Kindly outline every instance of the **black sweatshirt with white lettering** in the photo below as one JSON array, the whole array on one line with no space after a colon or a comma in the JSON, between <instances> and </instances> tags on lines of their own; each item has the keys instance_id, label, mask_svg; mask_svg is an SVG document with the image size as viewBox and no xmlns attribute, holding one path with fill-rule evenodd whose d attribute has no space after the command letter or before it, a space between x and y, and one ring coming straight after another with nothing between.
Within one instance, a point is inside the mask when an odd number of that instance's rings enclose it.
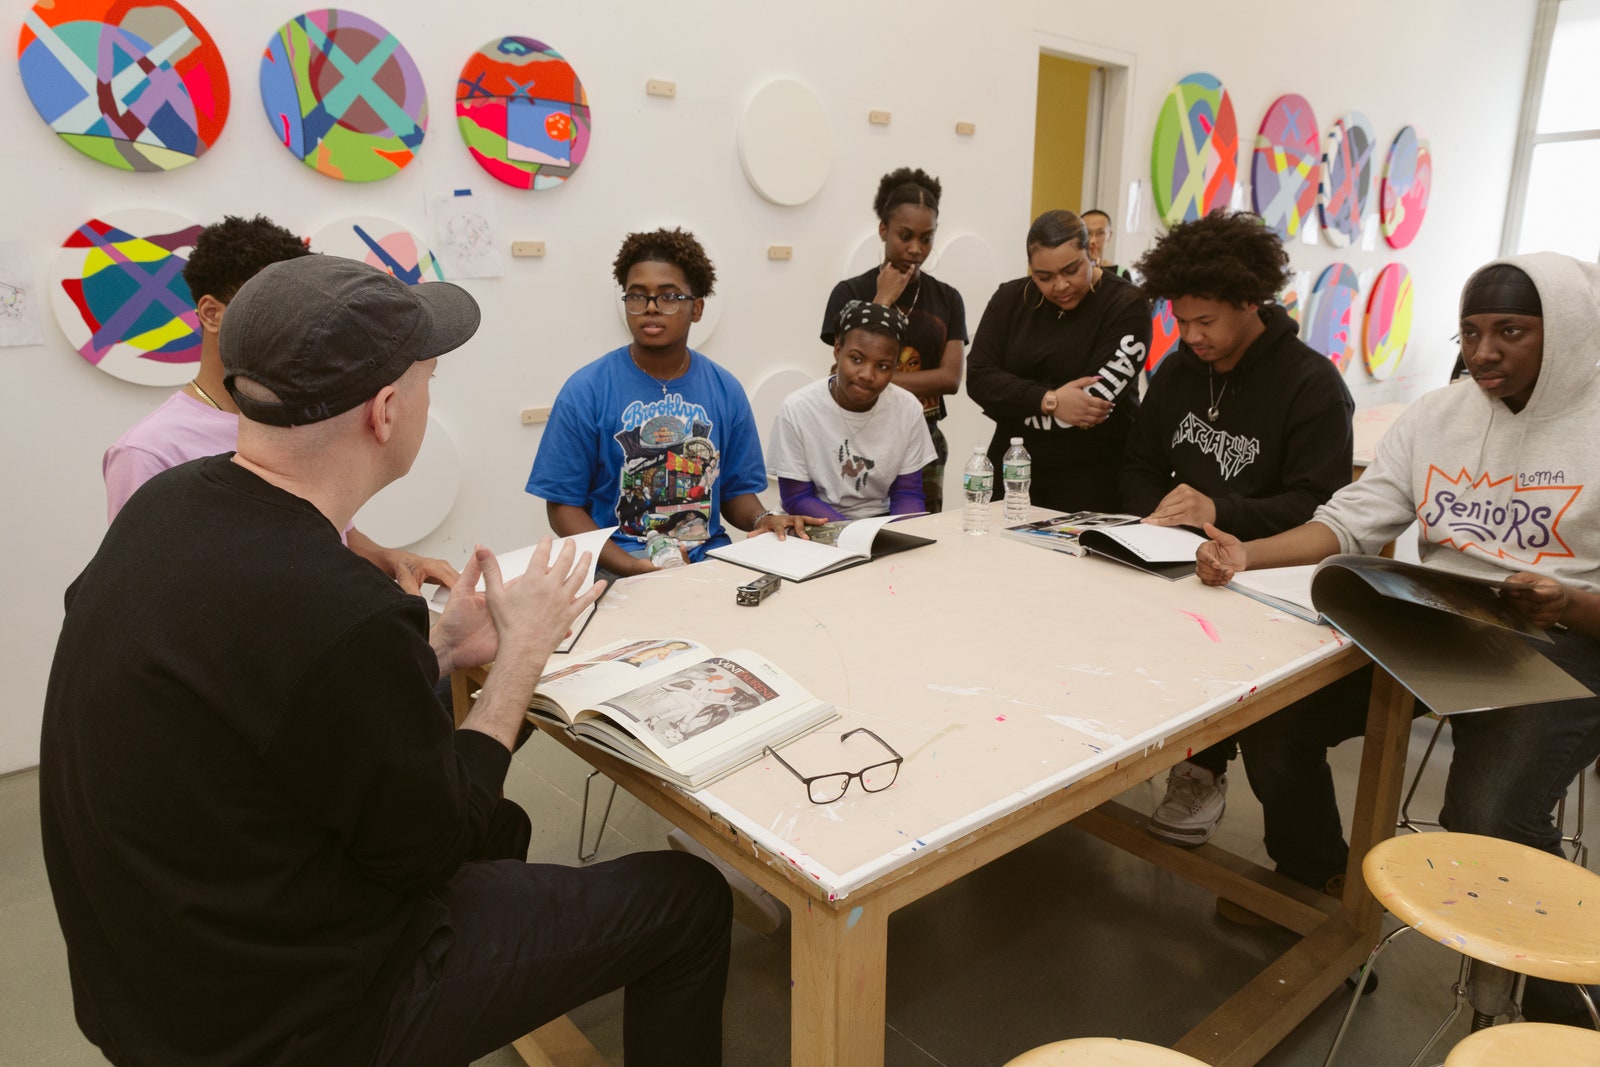
<instances>
[{"instance_id":1,"label":"black sweatshirt with white lettering","mask_svg":"<svg viewBox=\"0 0 1600 1067\"><path fill-rule=\"evenodd\" d=\"M1116 479L1125 444L1139 406L1137 381L1151 337L1150 305L1138 289L1122 278L1103 273L1096 287L1071 309L1064 311L1044 298L1028 277L1000 284L984 311L968 357L967 391L997 425L987 453L996 470L995 495L1002 493L1000 468L1010 437L1021 436L1032 458L1032 504L1058 510L1120 511ZM1091 429L1076 428L1040 412L1045 393L1072 381L1092 376L1100 378L1088 391L1114 402L1112 416ZM966 463L952 455L951 466Z\"/></svg>"},{"instance_id":2,"label":"black sweatshirt with white lettering","mask_svg":"<svg viewBox=\"0 0 1600 1067\"><path fill-rule=\"evenodd\" d=\"M1124 506L1131 513L1147 516L1174 487L1184 484L1214 499L1218 527L1245 540L1273 535L1309 521L1316 509L1351 479L1353 401L1337 365L1298 339L1297 326L1282 307L1273 305L1260 308L1265 329L1228 374L1216 374L1183 343L1154 373L1128 442L1119 482Z\"/></svg>"}]
</instances>

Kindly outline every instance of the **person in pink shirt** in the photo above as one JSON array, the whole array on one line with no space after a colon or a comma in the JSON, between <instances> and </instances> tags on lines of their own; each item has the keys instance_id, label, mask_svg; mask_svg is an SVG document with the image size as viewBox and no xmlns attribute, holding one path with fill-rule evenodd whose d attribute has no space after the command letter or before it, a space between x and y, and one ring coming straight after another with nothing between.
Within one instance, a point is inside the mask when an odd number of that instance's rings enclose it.
<instances>
[{"instance_id":1,"label":"person in pink shirt","mask_svg":"<svg viewBox=\"0 0 1600 1067\"><path fill-rule=\"evenodd\" d=\"M251 219L231 215L203 230L183 272L196 303L202 338L200 366L195 378L123 434L104 454L102 469L107 495L108 522L112 521L136 490L156 474L185 462L236 450L239 412L224 386L219 344L220 325L228 303L247 280L272 263L311 254L304 240L260 214ZM416 594L424 581L434 581L449 589L460 575L448 562L378 545L351 525L342 533L349 548L395 579L404 590Z\"/></svg>"}]
</instances>

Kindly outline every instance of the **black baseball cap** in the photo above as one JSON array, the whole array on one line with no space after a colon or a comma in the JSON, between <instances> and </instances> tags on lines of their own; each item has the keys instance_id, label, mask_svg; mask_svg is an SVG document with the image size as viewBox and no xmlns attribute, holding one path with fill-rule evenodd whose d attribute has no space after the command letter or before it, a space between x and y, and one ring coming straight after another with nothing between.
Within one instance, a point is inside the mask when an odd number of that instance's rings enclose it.
<instances>
[{"instance_id":1,"label":"black baseball cap","mask_svg":"<svg viewBox=\"0 0 1600 1067\"><path fill-rule=\"evenodd\" d=\"M277 426L305 425L328 419L358 406L401 377L412 364L447 353L471 339L482 318L475 299L461 287L441 281L410 286L385 272L351 259L329 255L312 255L271 264L252 277L228 303L219 338L225 385L243 415L252 421ZM244 377L272 391L280 401L265 402L240 393L235 384Z\"/></svg>"}]
</instances>

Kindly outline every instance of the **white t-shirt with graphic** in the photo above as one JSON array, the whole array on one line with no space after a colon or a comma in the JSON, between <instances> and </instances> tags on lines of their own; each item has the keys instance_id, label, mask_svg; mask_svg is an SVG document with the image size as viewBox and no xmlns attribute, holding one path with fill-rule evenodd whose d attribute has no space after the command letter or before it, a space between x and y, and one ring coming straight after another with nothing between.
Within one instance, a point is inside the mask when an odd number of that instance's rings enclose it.
<instances>
[{"instance_id":1,"label":"white t-shirt with graphic","mask_svg":"<svg viewBox=\"0 0 1600 1067\"><path fill-rule=\"evenodd\" d=\"M898 476L918 471L936 457L920 401L908 391L891 383L868 412L848 412L830 394L830 379L825 378L801 388L783 400L770 438L769 469L778 477L815 483L820 498L851 519L889 514L889 489Z\"/></svg>"}]
</instances>

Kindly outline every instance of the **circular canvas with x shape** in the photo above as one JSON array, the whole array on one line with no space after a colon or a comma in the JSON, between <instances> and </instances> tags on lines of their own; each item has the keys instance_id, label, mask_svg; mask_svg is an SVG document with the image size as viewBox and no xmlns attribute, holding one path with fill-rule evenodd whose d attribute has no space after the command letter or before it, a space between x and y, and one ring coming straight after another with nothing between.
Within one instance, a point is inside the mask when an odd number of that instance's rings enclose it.
<instances>
[{"instance_id":1,"label":"circular canvas with x shape","mask_svg":"<svg viewBox=\"0 0 1600 1067\"><path fill-rule=\"evenodd\" d=\"M1158 213L1168 225L1193 220L1230 203L1237 172L1238 133L1231 98L1215 75L1196 72L1185 77L1170 89L1159 114L1152 147L1152 187Z\"/></svg>"},{"instance_id":2,"label":"circular canvas with x shape","mask_svg":"<svg viewBox=\"0 0 1600 1067\"><path fill-rule=\"evenodd\" d=\"M200 331L195 303L182 273L202 226L164 211L138 210L91 218L68 236L57 256L50 298L58 322L70 343L87 362L116 377L143 385L176 387L194 376L200 357Z\"/></svg>"},{"instance_id":3,"label":"circular canvas with x shape","mask_svg":"<svg viewBox=\"0 0 1600 1067\"><path fill-rule=\"evenodd\" d=\"M1319 128L1311 105L1301 96L1290 94L1278 97L1263 120L1255 142L1251 174L1253 208L1265 223L1286 241L1298 235L1302 227L1311 217L1316 203L1320 160Z\"/></svg>"},{"instance_id":4,"label":"circular canvas with x shape","mask_svg":"<svg viewBox=\"0 0 1600 1067\"><path fill-rule=\"evenodd\" d=\"M585 90L570 64L553 48L532 38L511 36L488 42L469 58L457 80L456 111L460 132L475 160L494 178L519 189L544 189L558 186L570 178L585 157L591 137L591 115Z\"/></svg>"},{"instance_id":5,"label":"circular canvas with x shape","mask_svg":"<svg viewBox=\"0 0 1600 1067\"><path fill-rule=\"evenodd\" d=\"M1336 120L1325 141L1318 198L1318 209L1325 237L1330 245L1337 248L1347 247L1360 239L1371 192L1375 133L1370 120L1361 112L1351 112Z\"/></svg>"},{"instance_id":6,"label":"circular canvas with x shape","mask_svg":"<svg viewBox=\"0 0 1600 1067\"><path fill-rule=\"evenodd\" d=\"M424 137L428 118L426 94L419 70L409 53L392 34L372 20L349 11L331 8L309 11L283 24L270 40L260 65L260 87L264 107L277 137L294 156L322 174L344 181L365 182L389 177L411 162Z\"/></svg>"},{"instance_id":7,"label":"circular canvas with x shape","mask_svg":"<svg viewBox=\"0 0 1600 1067\"><path fill-rule=\"evenodd\" d=\"M227 74L220 51L202 25L187 10L171 0L41 0L25 15L19 41L18 64L24 87L39 114L64 141L95 160L120 169L139 171L167 171L191 163L214 144L227 118L230 100Z\"/></svg>"}]
</instances>

